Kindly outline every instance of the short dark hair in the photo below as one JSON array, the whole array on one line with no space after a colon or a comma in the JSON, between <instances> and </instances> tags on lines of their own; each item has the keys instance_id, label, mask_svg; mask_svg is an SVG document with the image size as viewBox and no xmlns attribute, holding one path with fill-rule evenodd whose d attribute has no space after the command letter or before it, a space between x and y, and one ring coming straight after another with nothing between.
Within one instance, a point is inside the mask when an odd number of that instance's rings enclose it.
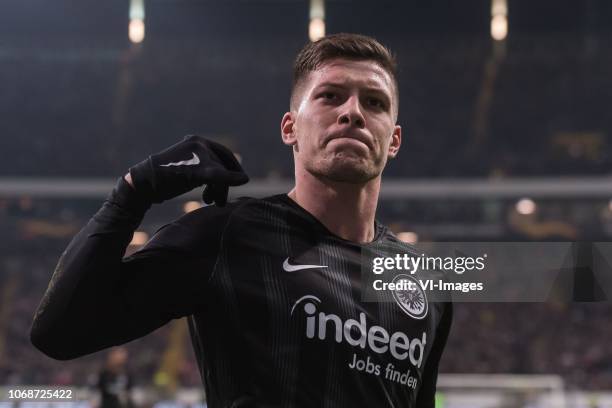
<instances>
[{"instance_id":1,"label":"short dark hair","mask_svg":"<svg viewBox=\"0 0 612 408\"><path fill-rule=\"evenodd\" d=\"M371 60L379 64L391 76L395 89L396 99L399 103L399 95L397 79L397 63L394 55L390 50L375 39L364 35L348 33L339 33L324 37L303 47L295 59L293 67L293 81L291 95L291 107L295 103L294 98L297 90L304 78L310 73L321 67L326 61L337 58L341 58L357 60Z\"/></svg>"}]
</instances>

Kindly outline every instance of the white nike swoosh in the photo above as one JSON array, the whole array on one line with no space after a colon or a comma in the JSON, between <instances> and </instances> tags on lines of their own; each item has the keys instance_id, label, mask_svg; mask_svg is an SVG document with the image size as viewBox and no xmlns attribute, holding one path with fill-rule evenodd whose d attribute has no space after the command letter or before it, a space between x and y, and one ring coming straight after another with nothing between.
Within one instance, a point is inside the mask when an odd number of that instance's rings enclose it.
<instances>
[{"instance_id":1,"label":"white nike swoosh","mask_svg":"<svg viewBox=\"0 0 612 408\"><path fill-rule=\"evenodd\" d=\"M329 266L321 265L310 265L306 264L298 265L293 265L289 263L289 258L287 258L283 263L283 269L287 272L293 272L306 269L322 268L326 268Z\"/></svg>"},{"instance_id":2,"label":"white nike swoosh","mask_svg":"<svg viewBox=\"0 0 612 408\"><path fill-rule=\"evenodd\" d=\"M162 167L179 166L183 165L188 166L193 165L197 165L201 162L200 161L199 157L197 156L195 152L192 152L193 156L192 159L183 161L175 162L173 162L166 164L159 165Z\"/></svg>"}]
</instances>

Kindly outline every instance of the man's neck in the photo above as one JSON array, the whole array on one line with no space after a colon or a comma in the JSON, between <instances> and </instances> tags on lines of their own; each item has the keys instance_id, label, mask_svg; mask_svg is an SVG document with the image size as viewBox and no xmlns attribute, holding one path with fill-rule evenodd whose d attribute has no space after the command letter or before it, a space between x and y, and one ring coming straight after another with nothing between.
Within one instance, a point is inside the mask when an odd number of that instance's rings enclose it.
<instances>
[{"instance_id":1,"label":"man's neck","mask_svg":"<svg viewBox=\"0 0 612 408\"><path fill-rule=\"evenodd\" d=\"M354 242L365 243L373 241L375 234L374 221L380 187L380 176L362 184L343 183L320 179L305 171L304 174L296 174L296 186L287 195L319 220L326 228L339 237Z\"/></svg>"}]
</instances>

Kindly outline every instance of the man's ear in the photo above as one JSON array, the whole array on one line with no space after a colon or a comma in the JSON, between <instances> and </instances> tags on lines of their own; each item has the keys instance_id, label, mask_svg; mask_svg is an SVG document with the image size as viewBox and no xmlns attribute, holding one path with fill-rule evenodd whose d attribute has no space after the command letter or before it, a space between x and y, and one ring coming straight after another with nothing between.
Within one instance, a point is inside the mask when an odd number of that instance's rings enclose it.
<instances>
[{"instance_id":1,"label":"man's ear","mask_svg":"<svg viewBox=\"0 0 612 408\"><path fill-rule=\"evenodd\" d=\"M391 141L389 146L388 155L389 158L395 158L399 151L399 149L401 145L401 126L397 125L396 125L391 136Z\"/></svg>"},{"instance_id":2,"label":"man's ear","mask_svg":"<svg viewBox=\"0 0 612 408\"><path fill-rule=\"evenodd\" d=\"M281 123L281 133L282 139L284 144L290 146L295 146L297 143L297 139L295 135L294 128L295 121L294 120L294 112L286 112L283 116Z\"/></svg>"}]
</instances>

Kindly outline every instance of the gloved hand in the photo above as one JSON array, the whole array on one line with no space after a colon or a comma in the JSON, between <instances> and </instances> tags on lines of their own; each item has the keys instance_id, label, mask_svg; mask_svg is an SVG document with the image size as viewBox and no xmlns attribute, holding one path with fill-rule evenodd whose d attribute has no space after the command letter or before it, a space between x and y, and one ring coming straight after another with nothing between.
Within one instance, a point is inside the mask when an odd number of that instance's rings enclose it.
<instances>
[{"instance_id":1,"label":"gloved hand","mask_svg":"<svg viewBox=\"0 0 612 408\"><path fill-rule=\"evenodd\" d=\"M220 206L226 205L229 186L235 186L247 183L249 179L239 163L229 149L220 144L195 135L188 135L182 141L130 168L130 174L135 190L144 198L154 203L160 203L180 195L206 183L202 199L209 204L213 202Z\"/></svg>"}]
</instances>

